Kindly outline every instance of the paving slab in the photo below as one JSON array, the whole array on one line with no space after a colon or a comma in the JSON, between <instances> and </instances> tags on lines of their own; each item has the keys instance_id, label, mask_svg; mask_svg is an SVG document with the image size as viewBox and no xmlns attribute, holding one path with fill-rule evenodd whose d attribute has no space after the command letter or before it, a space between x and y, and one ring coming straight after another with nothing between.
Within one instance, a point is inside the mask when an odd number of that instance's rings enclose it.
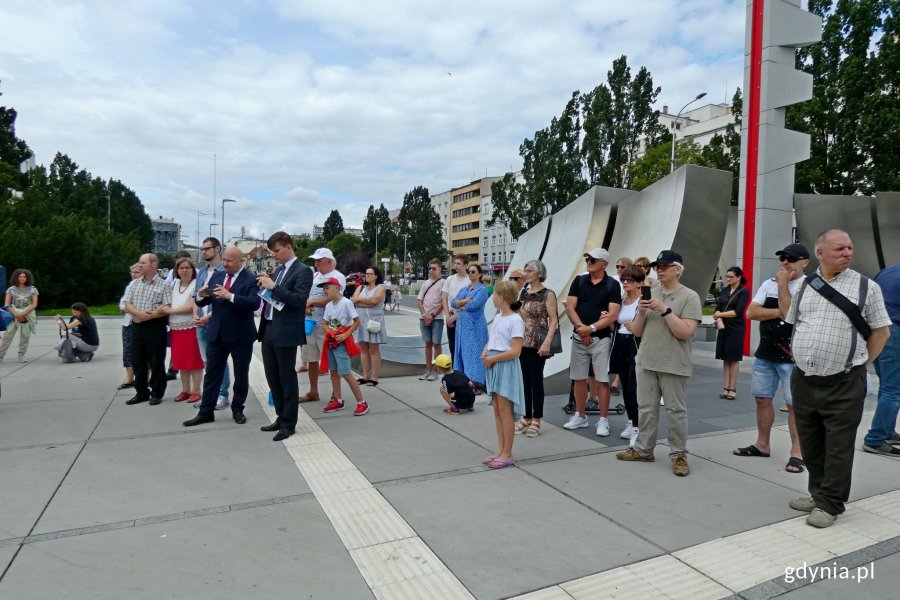
<instances>
[{"instance_id":1,"label":"paving slab","mask_svg":"<svg viewBox=\"0 0 900 600\"><path fill-rule=\"evenodd\" d=\"M65 598L69 600L92 600L98 598L154 599L165 598L236 600L277 597L336 599L370 599L374 597L318 504L311 499L274 506L242 510L170 522L84 535L25 545L0 585L0 596L19 600Z\"/></svg>"},{"instance_id":2,"label":"paving slab","mask_svg":"<svg viewBox=\"0 0 900 600\"><path fill-rule=\"evenodd\" d=\"M195 432L99 442L88 444L36 528L36 533L50 532L194 510L305 493L310 491L294 465L283 444L272 443L267 435L245 425L237 430Z\"/></svg>"},{"instance_id":3,"label":"paving slab","mask_svg":"<svg viewBox=\"0 0 900 600\"><path fill-rule=\"evenodd\" d=\"M617 523L670 551L796 516L796 512L788 508L788 501L797 495L795 491L734 471L698 457L689 457L691 475L680 479L672 474L667 447L659 446L656 450L656 463L635 463L618 461L613 453L519 466L565 494L601 511Z\"/></svg>"},{"instance_id":4,"label":"paving slab","mask_svg":"<svg viewBox=\"0 0 900 600\"><path fill-rule=\"evenodd\" d=\"M385 487L381 491L439 557L478 599L505 598L660 554L661 549L631 533L578 502L539 482L520 469L506 469Z\"/></svg>"},{"instance_id":5,"label":"paving slab","mask_svg":"<svg viewBox=\"0 0 900 600\"><path fill-rule=\"evenodd\" d=\"M5 547L0 547L0 573L2 573L7 567L15 555L17 550L18 550L18 546L7 546ZM0 584L0 591L2 591L2 584Z\"/></svg>"},{"instance_id":6,"label":"paving slab","mask_svg":"<svg viewBox=\"0 0 900 600\"><path fill-rule=\"evenodd\" d=\"M181 387L174 388L171 384L161 404L152 406L145 402L137 405L126 405L125 402L135 394L130 389L117 394L93 435L94 439L114 438L164 433L182 433L186 431L182 424L184 420L193 418L198 413L193 404L172 401ZM238 425L233 422L231 407L215 412L215 422L192 429L190 433L213 429L235 429L246 428L255 429L269 422L252 391L246 399L244 413L247 419L247 425Z\"/></svg>"},{"instance_id":7,"label":"paving slab","mask_svg":"<svg viewBox=\"0 0 900 600\"><path fill-rule=\"evenodd\" d=\"M463 468L480 466L480 460L494 449L479 446L414 410L382 415L374 414L356 418L345 409L340 418L318 419L317 423L357 467L370 482L377 482Z\"/></svg>"},{"instance_id":8,"label":"paving slab","mask_svg":"<svg viewBox=\"0 0 900 600\"><path fill-rule=\"evenodd\" d=\"M108 398L76 398L63 400L31 401L0 404L0 450L24 446L47 445L81 442L88 437L100 421L110 402Z\"/></svg>"},{"instance_id":9,"label":"paving slab","mask_svg":"<svg viewBox=\"0 0 900 600\"><path fill-rule=\"evenodd\" d=\"M7 450L0 452L0 533L0 540L27 535L51 498L81 449L80 443L55 447L43 447L24 449Z\"/></svg>"},{"instance_id":10,"label":"paving slab","mask_svg":"<svg viewBox=\"0 0 900 600\"><path fill-rule=\"evenodd\" d=\"M346 382L342 382L341 397L345 404L345 410L334 413L324 413L323 411L333 390L330 382L324 383L320 380L319 384L320 402L306 403L302 405L311 417L315 419L325 419L337 417L352 412L356 405L356 400ZM411 409L408 405L382 390L380 386L361 386L363 398L369 405L369 414L375 414L389 413ZM300 384L300 395L306 394L309 388L308 383Z\"/></svg>"}]
</instances>

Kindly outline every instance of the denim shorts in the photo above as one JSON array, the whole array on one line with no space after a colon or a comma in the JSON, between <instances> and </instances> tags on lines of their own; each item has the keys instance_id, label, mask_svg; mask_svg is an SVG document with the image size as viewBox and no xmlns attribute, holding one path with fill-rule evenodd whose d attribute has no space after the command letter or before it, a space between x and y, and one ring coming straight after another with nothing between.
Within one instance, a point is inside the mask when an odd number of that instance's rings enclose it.
<instances>
[{"instance_id":1,"label":"denim shorts","mask_svg":"<svg viewBox=\"0 0 900 600\"><path fill-rule=\"evenodd\" d=\"M336 370L339 376L351 375L351 361L344 344L340 344L335 348L329 348L328 350L329 370Z\"/></svg>"},{"instance_id":2,"label":"denim shorts","mask_svg":"<svg viewBox=\"0 0 900 600\"><path fill-rule=\"evenodd\" d=\"M434 319L430 325L426 325L423 319L419 319L419 323L421 336L424 342L431 342L436 345L440 345L442 342L444 323L444 319Z\"/></svg>"},{"instance_id":3,"label":"denim shorts","mask_svg":"<svg viewBox=\"0 0 900 600\"><path fill-rule=\"evenodd\" d=\"M781 363L755 358L752 369L751 394L757 398L774 398L780 381L785 404L792 405L792 398L790 386L790 380L794 367L794 363Z\"/></svg>"}]
</instances>

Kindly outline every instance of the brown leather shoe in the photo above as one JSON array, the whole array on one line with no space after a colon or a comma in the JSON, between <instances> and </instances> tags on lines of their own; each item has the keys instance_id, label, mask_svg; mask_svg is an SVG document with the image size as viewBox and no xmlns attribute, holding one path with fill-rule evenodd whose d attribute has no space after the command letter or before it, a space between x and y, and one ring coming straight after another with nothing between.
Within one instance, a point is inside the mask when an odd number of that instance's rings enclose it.
<instances>
[{"instance_id":1,"label":"brown leather shoe","mask_svg":"<svg viewBox=\"0 0 900 600\"><path fill-rule=\"evenodd\" d=\"M299 397L298 400L299 403L303 403L319 401L321 397L317 394L308 393Z\"/></svg>"}]
</instances>

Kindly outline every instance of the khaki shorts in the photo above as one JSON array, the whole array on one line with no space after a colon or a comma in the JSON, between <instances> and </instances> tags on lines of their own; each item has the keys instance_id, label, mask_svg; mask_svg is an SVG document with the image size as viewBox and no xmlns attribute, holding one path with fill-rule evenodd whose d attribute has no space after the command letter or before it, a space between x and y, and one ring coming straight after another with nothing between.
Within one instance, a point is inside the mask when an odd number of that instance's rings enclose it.
<instances>
[{"instance_id":1,"label":"khaki shorts","mask_svg":"<svg viewBox=\"0 0 900 600\"><path fill-rule=\"evenodd\" d=\"M312 334L306 335L306 344L302 347L301 356L302 360L308 363L313 362L318 363L321 359L321 355L324 338L324 329L321 324L317 324Z\"/></svg>"},{"instance_id":2,"label":"khaki shorts","mask_svg":"<svg viewBox=\"0 0 900 600\"><path fill-rule=\"evenodd\" d=\"M583 345L579 337L575 336L572 340L572 348L570 360L570 379L576 381L587 380L589 372L589 366L593 364L595 380L604 383L609 381L609 357L611 342L610 338L591 338L591 343L587 346Z\"/></svg>"}]
</instances>

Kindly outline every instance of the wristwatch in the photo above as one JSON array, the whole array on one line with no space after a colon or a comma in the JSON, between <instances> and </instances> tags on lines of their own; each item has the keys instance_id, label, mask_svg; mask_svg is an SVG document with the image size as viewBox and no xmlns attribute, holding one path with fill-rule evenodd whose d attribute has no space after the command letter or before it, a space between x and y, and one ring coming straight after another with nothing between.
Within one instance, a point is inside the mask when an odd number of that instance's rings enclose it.
<instances>
[{"instance_id":1,"label":"wristwatch","mask_svg":"<svg viewBox=\"0 0 900 600\"><path fill-rule=\"evenodd\" d=\"M592 324L591 323L590 328L592 332L596 332L597 330L594 324Z\"/></svg>"},{"instance_id":2,"label":"wristwatch","mask_svg":"<svg viewBox=\"0 0 900 600\"><path fill-rule=\"evenodd\" d=\"M663 318L672 313L672 311L671 307L668 307L662 314L661 312L661 317L663 317Z\"/></svg>"}]
</instances>

